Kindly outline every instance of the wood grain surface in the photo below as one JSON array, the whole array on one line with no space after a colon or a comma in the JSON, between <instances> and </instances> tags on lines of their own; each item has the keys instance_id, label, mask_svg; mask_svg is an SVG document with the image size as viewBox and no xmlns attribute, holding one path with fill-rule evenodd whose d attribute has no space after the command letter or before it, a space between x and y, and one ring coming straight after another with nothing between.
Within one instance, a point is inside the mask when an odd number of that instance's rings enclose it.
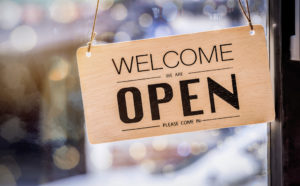
<instances>
[{"instance_id":1,"label":"wood grain surface","mask_svg":"<svg viewBox=\"0 0 300 186\"><path fill-rule=\"evenodd\" d=\"M248 26L198 33L126 42L93 46L90 57L86 56L87 47L79 48L77 52L77 60L80 78L85 117L89 141L94 144L98 143L186 132L208 129L212 129L267 122L274 120L274 103L269 70L269 65L264 31L262 26L254 25L255 35L250 35Z\"/></svg>"}]
</instances>

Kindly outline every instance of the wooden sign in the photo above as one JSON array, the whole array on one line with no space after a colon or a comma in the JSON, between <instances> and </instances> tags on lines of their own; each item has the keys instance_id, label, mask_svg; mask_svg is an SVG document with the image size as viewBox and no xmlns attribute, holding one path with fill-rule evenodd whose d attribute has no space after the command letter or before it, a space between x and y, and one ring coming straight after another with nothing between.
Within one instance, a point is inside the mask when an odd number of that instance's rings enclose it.
<instances>
[{"instance_id":1,"label":"wooden sign","mask_svg":"<svg viewBox=\"0 0 300 186\"><path fill-rule=\"evenodd\" d=\"M86 56L87 47L80 48L77 53L78 65L88 135L90 143L98 143L185 132L221 128L272 121L274 117L274 108L266 44L263 26L255 25L255 35L250 35L248 26L198 33L135 41L103 45L92 46L90 58Z\"/></svg>"}]
</instances>

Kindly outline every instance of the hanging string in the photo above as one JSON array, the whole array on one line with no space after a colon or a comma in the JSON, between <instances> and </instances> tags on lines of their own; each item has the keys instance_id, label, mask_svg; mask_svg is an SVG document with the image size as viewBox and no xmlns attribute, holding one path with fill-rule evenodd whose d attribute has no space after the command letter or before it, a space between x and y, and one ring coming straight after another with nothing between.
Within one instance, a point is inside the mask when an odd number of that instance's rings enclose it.
<instances>
[{"instance_id":1,"label":"hanging string","mask_svg":"<svg viewBox=\"0 0 300 186\"><path fill-rule=\"evenodd\" d=\"M249 8L248 0L244 0L246 1L246 4L247 14L246 11L243 5L242 4L241 0L238 0L239 2L240 7L244 15L248 22L250 28L252 32L253 31L253 27L252 23L251 16Z\"/></svg>"},{"instance_id":2,"label":"hanging string","mask_svg":"<svg viewBox=\"0 0 300 186\"><path fill-rule=\"evenodd\" d=\"M99 6L99 1L101 0L97 0L96 10L95 12L93 24L90 40L87 44L88 46L87 51L90 52L93 40L94 40L96 35L95 28L96 22ZM246 1L246 5L247 13L243 5L242 4L241 0L238 0L239 2L240 7L244 15L248 22L249 26L251 30L252 31L253 31L253 27L252 23L251 16L249 8L248 0L244 0Z\"/></svg>"},{"instance_id":3,"label":"hanging string","mask_svg":"<svg viewBox=\"0 0 300 186\"><path fill-rule=\"evenodd\" d=\"M88 46L88 52L90 52L93 40L94 40L96 35L95 28L97 16L99 7L99 1L101 0L97 0L96 10L95 12L93 24L91 35L90 40L87 44Z\"/></svg>"}]
</instances>

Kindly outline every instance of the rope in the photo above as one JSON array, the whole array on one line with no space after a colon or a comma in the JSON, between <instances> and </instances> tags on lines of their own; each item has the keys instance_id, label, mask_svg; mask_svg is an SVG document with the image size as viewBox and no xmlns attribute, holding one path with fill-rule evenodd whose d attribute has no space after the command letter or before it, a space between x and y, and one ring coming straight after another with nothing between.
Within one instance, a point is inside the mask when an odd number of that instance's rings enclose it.
<instances>
[{"instance_id":1,"label":"rope","mask_svg":"<svg viewBox=\"0 0 300 186\"><path fill-rule=\"evenodd\" d=\"M246 5L247 13L243 5L242 4L241 0L239 0L239 4L242 11L244 15L248 22L249 26L252 32L253 28L252 22L251 17L251 16L249 8L248 0L244 0L246 1Z\"/></svg>"},{"instance_id":2,"label":"rope","mask_svg":"<svg viewBox=\"0 0 300 186\"><path fill-rule=\"evenodd\" d=\"M88 46L88 52L90 52L93 40L94 40L96 35L95 28L97 16L99 7L99 0L97 0L96 10L95 12L93 24L91 35L90 40L87 44Z\"/></svg>"}]
</instances>

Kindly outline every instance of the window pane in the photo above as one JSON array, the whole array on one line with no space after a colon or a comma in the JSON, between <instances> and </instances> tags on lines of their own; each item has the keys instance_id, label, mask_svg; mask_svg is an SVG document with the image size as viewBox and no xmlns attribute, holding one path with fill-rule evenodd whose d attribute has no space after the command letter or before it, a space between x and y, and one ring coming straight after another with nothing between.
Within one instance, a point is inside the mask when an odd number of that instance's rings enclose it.
<instances>
[{"instance_id":1,"label":"window pane","mask_svg":"<svg viewBox=\"0 0 300 186\"><path fill-rule=\"evenodd\" d=\"M100 185L104 186L129 185L139 185L143 186L154 185L172 186L193 185L209 186L232 185L268 185L267 158L267 149L268 133L267 124L259 124L216 130L201 131L103 144L93 145L88 143L85 137L83 112L76 60L76 49L88 42L94 15L96 0L1 0L0 5L0 145L0 176L0 183L7 184L33 185L43 183L47 185ZM98 44L117 42L213 30L248 24L240 11L237 0L100 0L100 12L98 16L96 28ZM266 0L250 0L250 6L253 23L266 25Z\"/></svg>"}]
</instances>

